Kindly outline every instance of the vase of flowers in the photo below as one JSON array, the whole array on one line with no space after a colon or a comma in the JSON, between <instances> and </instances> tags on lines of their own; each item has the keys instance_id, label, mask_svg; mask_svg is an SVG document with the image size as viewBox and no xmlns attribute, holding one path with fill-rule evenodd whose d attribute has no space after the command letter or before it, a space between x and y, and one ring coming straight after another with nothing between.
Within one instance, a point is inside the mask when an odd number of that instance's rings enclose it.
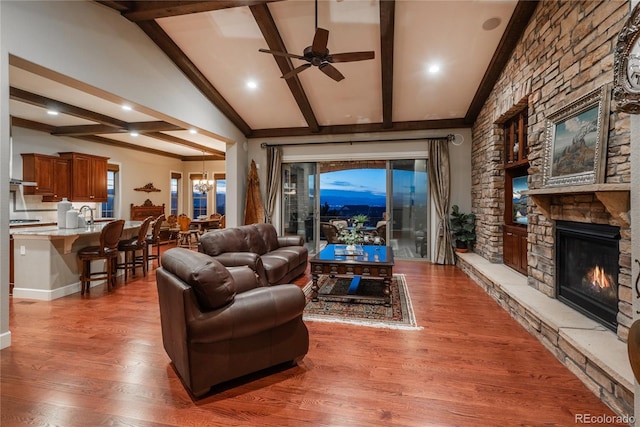
<instances>
[{"instance_id":1,"label":"vase of flowers","mask_svg":"<svg viewBox=\"0 0 640 427\"><path fill-rule=\"evenodd\" d=\"M360 227L357 226L351 229L341 229L338 239L346 244L346 249L348 253L355 253L356 249L356 244L361 243L363 239L363 235L360 231Z\"/></svg>"}]
</instances>

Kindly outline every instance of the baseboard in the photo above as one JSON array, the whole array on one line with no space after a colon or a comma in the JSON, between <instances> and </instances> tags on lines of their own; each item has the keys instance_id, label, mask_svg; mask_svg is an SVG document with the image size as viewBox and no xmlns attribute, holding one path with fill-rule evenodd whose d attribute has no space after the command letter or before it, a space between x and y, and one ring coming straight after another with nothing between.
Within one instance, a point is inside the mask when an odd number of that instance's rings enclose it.
<instances>
[{"instance_id":1,"label":"baseboard","mask_svg":"<svg viewBox=\"0 0 640 427\"><path fill-rule=\"evenodd\" d=\"M0 350L5 348L10 347L11 343L11 333L12 332L8 331L7 332L0 334Z\"/></svg>"}]
</instances>

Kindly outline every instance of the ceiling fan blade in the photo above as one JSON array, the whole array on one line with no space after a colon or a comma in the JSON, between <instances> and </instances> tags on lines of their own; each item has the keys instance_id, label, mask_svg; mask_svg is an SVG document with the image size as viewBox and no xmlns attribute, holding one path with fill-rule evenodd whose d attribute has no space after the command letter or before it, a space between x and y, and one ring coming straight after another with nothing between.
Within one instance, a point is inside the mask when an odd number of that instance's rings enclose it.
<instances>
[{"instance_id":1,"label":"ceiling fan blade","mask_svg":"<svg viewBox=\"0 0 640 427\"><path fill-rule=\"evenodd\" d=\"M327 61L332 62L330 63L349 62L367 60L374 59L375 55L375 51L363 51L361 52L354 52L344 53L332 54L327 57Z\"/></svg>"},{"instance_id":2,"label":"ceiling fan blade","mask_svg":"<svg viewBox=\"0 0 640 427\"><path fill-rule=\"evenodd\" d=\"M312 65L309 63L300 66L281 76L281 78L286 79L287 79L310 67Z\"/></svg>"},{"instance_id":3,"label":"ceiling fan blade","mask_svg":"<svg viewBox=\"0 0 640 427\"><path fill-rule=\"evenodd\" d=\"M312 51L314 54L322 56L326 54L327 50L327 46L329 34L328 30L321 28L317 28L314 37L312 45Z\"/></svg>"},{"instance_id":4,"label":"ceiling fan blade","mask_svg":"<svg viewBox=\"0 0 640 427\"><path fill-rule=\"evenodd\" d=\"M271 50L265 49L259 49L259 52L268 53L276 56L280 56L298 59L305 60L307 59L302 56L285 52Z\"/></svg>"},{"instance_id":5,"label":"ceiling fan blade","mask_svg":"<svg viewBox=\"0 0 640 427\"><path fill-rule=\"evenodd\" d=\"M330 64L328 63L324 63L319 66L319 68L322 72L336 81L340 81L344 79L345 77L334 67Z\"/></svg>"}]
</instances>

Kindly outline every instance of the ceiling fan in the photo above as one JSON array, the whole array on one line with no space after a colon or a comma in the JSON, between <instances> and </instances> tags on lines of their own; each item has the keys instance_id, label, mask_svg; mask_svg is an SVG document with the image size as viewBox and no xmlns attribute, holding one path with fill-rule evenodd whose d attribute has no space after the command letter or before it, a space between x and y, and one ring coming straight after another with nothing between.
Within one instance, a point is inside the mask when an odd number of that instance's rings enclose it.
<instances>
[{"instance_id":1,"label":"ceiling fan","mask_svg":"<svg viewBox=\"0 0 640 427\"><path fill-rule=\"evenodd\" d=\"M318 4L316 0L315 5L315 25L316 29L312 44L304 49L303 55L298 55L285 52L263 49L259 49L260 52L268 53L276 56L280 56L302 60L307 62L282 75L281 78L287 79L312 66L318 67L323 73L336 81L342 81L345 77L331 64L342 62L350 62L374 59L374 51L351 52L345 53L331 54L327 47L329 31L317 26L317 21L318 13L317 8Z\"/></svg>"}]
</instances>

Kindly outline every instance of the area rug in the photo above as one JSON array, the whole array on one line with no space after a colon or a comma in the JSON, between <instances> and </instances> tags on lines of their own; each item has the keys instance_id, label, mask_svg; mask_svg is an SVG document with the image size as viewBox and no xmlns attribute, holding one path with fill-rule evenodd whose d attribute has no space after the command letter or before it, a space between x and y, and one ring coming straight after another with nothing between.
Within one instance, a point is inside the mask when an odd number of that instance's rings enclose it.
<instances>
[{"instance_id":1,"label":"area rug","mask_svg":"<svg viewBox=\"0 0 640 427\"><path fill-rule=\"evenodd\" d=\"M339 296L346 294L351 282L351 278L331 278L327 275L320 276L319 283L321 298L316 302L311 301L311 281L303 289L308 302L304 310L304 320L324 322L342 323L380 328L416 330L423 329L417 325L404 274L394 274L391 286L391 307L385 307L383 301L356 300L346 301ZM356 295L370 296L383 294L383 281L363 278L359 286Z\"/></svg>"}]
</instances>

